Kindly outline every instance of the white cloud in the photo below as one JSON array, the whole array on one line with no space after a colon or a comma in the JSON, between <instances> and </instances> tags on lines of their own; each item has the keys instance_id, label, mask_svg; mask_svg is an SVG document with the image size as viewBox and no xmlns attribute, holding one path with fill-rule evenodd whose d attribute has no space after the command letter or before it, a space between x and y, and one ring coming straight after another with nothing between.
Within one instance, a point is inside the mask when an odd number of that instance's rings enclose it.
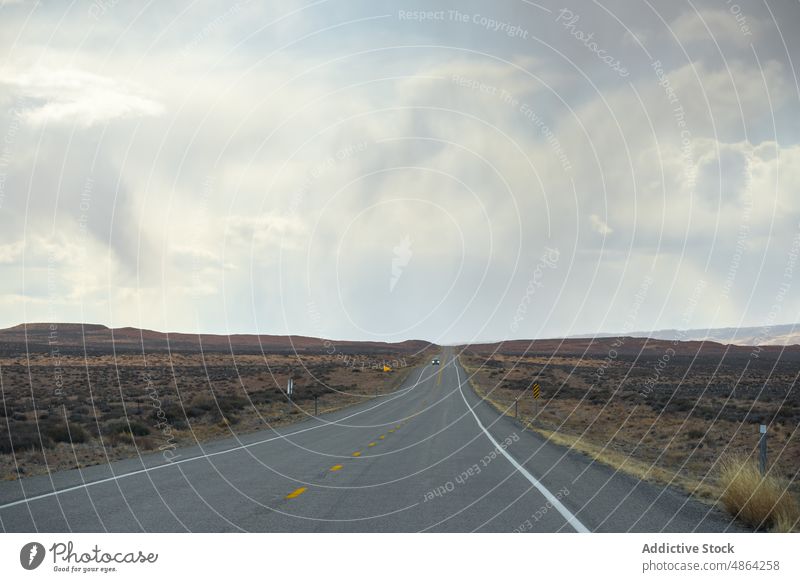
<instances>
[{"instance_id":1,"label":"white cloud","mask_svg":"<svg viewBox=\"0 0 800 582\"><path fill-rule=\"evenodd\" d=\"M17 242L8 244L0 245L0 263L12 263L18 260L22 253L25 247L24 241L17 241Z\"/></svg>"},{"instance_id":2,"label":"white cloud","mask_svg":"<svg viewBox=\"0 0 800 582\"><path fill-rule=\"evenodd\" d=\"M24 117L33 124L52 123L75 123L85 127L119 118L160 115L164 110L162 105L147 95L144 90L133 83L99 75L76 69L53 69L37 68L29 71L6 74L0 77L0 83L11 87L16 91L18 101L24 104L22 108Z\"/></svg>"},{"instance_id":3,"label":"white cloud","mask_svg":"<svg viewBox=\"0 0 800 582\"><path fill-rule=\"evenodd\" d=\"M608 226L609 225L598 216L599 215L593 214L590 217L590 225L593 231L604 236L613 233L613 229Z\"/></svg>"},{"instance_id":4,"label":"white cloud","mask_svg":"<svg viewBox=\"0 0 800 582\"><path fill-rule=\"evenodd\" d=\"M681 43L694 43L698 42L717 43L724 45L730 43L741 46L748 46L756 40L757 34L762 28L760 22L751 14L742 11L740 5L736 5L739 9L738 14L728 9L703 9L696 12L692 10L683 13L671 23L670 27Z\"/></svg>"}]
</instances>

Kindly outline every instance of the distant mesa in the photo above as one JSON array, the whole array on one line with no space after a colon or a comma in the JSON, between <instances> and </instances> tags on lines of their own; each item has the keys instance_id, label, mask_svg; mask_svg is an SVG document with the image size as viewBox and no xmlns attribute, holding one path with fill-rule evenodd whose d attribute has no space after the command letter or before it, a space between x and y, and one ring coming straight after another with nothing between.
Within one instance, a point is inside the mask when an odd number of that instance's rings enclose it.
<instances>
[{"instance_id":1,"label":"distant mesa","mask_svg":"<svg viewBox=\"0 0 800 582\"><path fill-rule=\"evenodd\" d=\"M752 358L757 357L765 357L800 360L800 345L746 345L724 344L716 341L704 340L683 341L675 339L657 339L646 337L620 336L598 336L594 337L532 340L514 340L502 342L474 344L459 347L481 355L499 354L517 356L536 356L582 358L591 357L600 359L622 357L647 360L660 357L667 353L673 356L695 357L706 356L723 356Z\"/></svg>"},{"instance_id":2,"label":"distant mesa","mask_svg":"<svg viewBox=\"0 0 800 582\"><path fill-rule=\"evenodd\" d=\"M782 324L759 327L729 327L723 328L683 330L671 329L651 331L642 331L627 333L625 335L632 337L674 341L711 341L723 344L746 346L781 346L800 345L800 324ZM616 337L621 334L597 334L596 338ZM571 338L587 338L588 334L581 336L571 336Z\"/></svg>"},{"instance_id":3,"label":"distant mesa","mask_svg":"<svg viewBox=\"0 0 800 582\"><path fill-rule=\"evenodd\" d=\"M66 352L157 351L197 351L248 353L287 353L326 354L337 353L410 354L419 353L435 345L424 340L409 340L397 343L368 341L336 340L304 336L237 334L232 335L172 333L129 327L113 328L98 324L62 323L37 323L17 325L0 331L0 350L3 354L48 351L55 345ZM500 353L516 355L546 354L551 355L605 357L611 349L622 355L652 355L674 348L676 355L736 353L747 354L758 344L759 349L776 354L784 352L800 353L800 329L794 325L779 325L770 327L726 328L703 330L663 330L651 332L633 332L625 335L599 334L593 337L570 337L562 339L515 340L479 343L458 346L479 353Z\"/></svg>"},{"instance_id":4,"label":"distant mesa","mask_svg":"<svg viewBox=\"0 0 800 582\"><path fill-rule=\"evenodd\" d=\"M2 352L49 351L54 346L65 352L86 351L91 352L120 350L129 351L219 351L243 353L291 353L298 352L314 354L319 353L360 353L389 354L406 353L411 354L423 351L432 345L428 341L412 340L396 343L365 341L333 340L304 336L294 336L239 334L234 335L170 333L129 327L113 328L98 324L62 323L37 323L17 325L0 331L0 346Z\"/></svg>"}]
</instances>

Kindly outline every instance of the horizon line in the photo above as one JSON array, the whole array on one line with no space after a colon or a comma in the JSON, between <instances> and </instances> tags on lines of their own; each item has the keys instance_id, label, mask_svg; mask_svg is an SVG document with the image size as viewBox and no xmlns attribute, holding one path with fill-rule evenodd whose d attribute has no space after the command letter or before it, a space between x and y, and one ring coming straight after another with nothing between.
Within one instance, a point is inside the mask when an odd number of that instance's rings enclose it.
<instances>
[{"instance_id":1,"label":"horizon line","mask_svg":"<svg viewBox=\"0 0 800 582\"><path fill-rule=\"evenodd\" d=\"M493 344L520 341L550 341L580 339L603 339L619 337L630 337L640 339L659 339L646 334L655 334L667 332L712 331L755 329L770 329L780 327L800 327L799 323L783 323L764 325L731 326L708 328L664 328L648 331L644 330L625 332L607 332L581 333L562 336L538 337L526 337L499 339L479 340L439 343L432 340L419 338L410 338L402 340L362 339L350 339L287 333L235 332L224 333L214 332L191 332L174 330L166 331L144 327L139 327L128 325L113 327L103 323L61 321L57 322L34 321L20 323L4 328L0 328L0 332L11 330L15 328L42 325L52 326L67 325L86 327L101 327L111 331L126 329L170 335L215 336L221 337L248 336L260 337L267 336L285 338L304 338L338 342L399 344L407 342L422 342L441 347L451 347L481 344ZM700 341L687 339L678 341Z\"/></svg>"}]
</instances>

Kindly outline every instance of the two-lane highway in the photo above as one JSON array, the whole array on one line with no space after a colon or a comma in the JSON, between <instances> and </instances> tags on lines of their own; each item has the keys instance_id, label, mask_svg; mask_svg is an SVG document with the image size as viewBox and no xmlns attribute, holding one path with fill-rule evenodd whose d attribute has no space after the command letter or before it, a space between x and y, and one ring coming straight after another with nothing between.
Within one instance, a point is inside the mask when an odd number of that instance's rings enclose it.
<instances>
[{"instance_id":1,"label":"two-lane highway","mask_svg":"<svg viewBox=\"0 0 800 582\"><path fill-rule=\"evenodd\" d=\"M172 463L157 455L0 484L0 524L5 531L442 531L580 531L721 531L738 529L727 516L681 494L629 478L571 451L551 444L498 413L474 394L451 349L444 349L440 366L423 366L413 370L400 390L354 407L286 427L182 449Z\"/></svg>"}]
</instances>

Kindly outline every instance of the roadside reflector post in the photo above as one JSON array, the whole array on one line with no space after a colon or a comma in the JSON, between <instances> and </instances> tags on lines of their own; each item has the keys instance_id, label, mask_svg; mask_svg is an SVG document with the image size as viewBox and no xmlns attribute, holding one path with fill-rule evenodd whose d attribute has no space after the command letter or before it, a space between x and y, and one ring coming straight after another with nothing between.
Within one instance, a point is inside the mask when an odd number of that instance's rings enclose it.
<instances>
[{"instance_id":1,"label":"roadside reflector post","mask_svg":"<svg viewBox=\"0 0 800 582\"><path fill-rule=\"evenodd\" d=\"M767 425L761 424L759 428L760 437L759 442L760 447L759 464L760 472L762 476L766 476L767 458Z\"/></svg>"},{"instance_id":2,"label":"roadside reflector post","mask_svg":"<svg viewBox=\"0 0 800 582\"><path fill-rule=\"evenodd\" d=\"M287 382L287 386L286 393L288 402L287 403L287 414L291 414L292 410L292 398L294 389L293 386L293 380L291 376L290 376Z\"/></svg>"},{"instance_id":3,"label":"roadside reflector post","mask_svg":"<svg viewBox=\"0 0 800 582\"><path fill-rule=\"evenodd\" d=\"M539 383L533 383L532 388L532 393L534 401L534 415L532 421L533 424L537 420L539 413L539 401L541 393L540 387Z\"/></svg>"},{"instance_id":4,"label":"roadside reflector post","mask_svg":"<svg viewBox=\"0 0 800 582\"><path fill-rule=\"evenodd\" d=\"M515 412L514 416L516 420L518 417L518 408L519 398L516 398L515 401Z\"/></svg>"},{"instance_id":5,"label":"roadside reflector post","mask_svg":"<svg viewBox=\"0 0 800 582\"><path fill-rule=\"evenodd\" d=\"M318 397L316 394L314 397L314 416L318 416Z\"/></svg>"}]
</instances>

